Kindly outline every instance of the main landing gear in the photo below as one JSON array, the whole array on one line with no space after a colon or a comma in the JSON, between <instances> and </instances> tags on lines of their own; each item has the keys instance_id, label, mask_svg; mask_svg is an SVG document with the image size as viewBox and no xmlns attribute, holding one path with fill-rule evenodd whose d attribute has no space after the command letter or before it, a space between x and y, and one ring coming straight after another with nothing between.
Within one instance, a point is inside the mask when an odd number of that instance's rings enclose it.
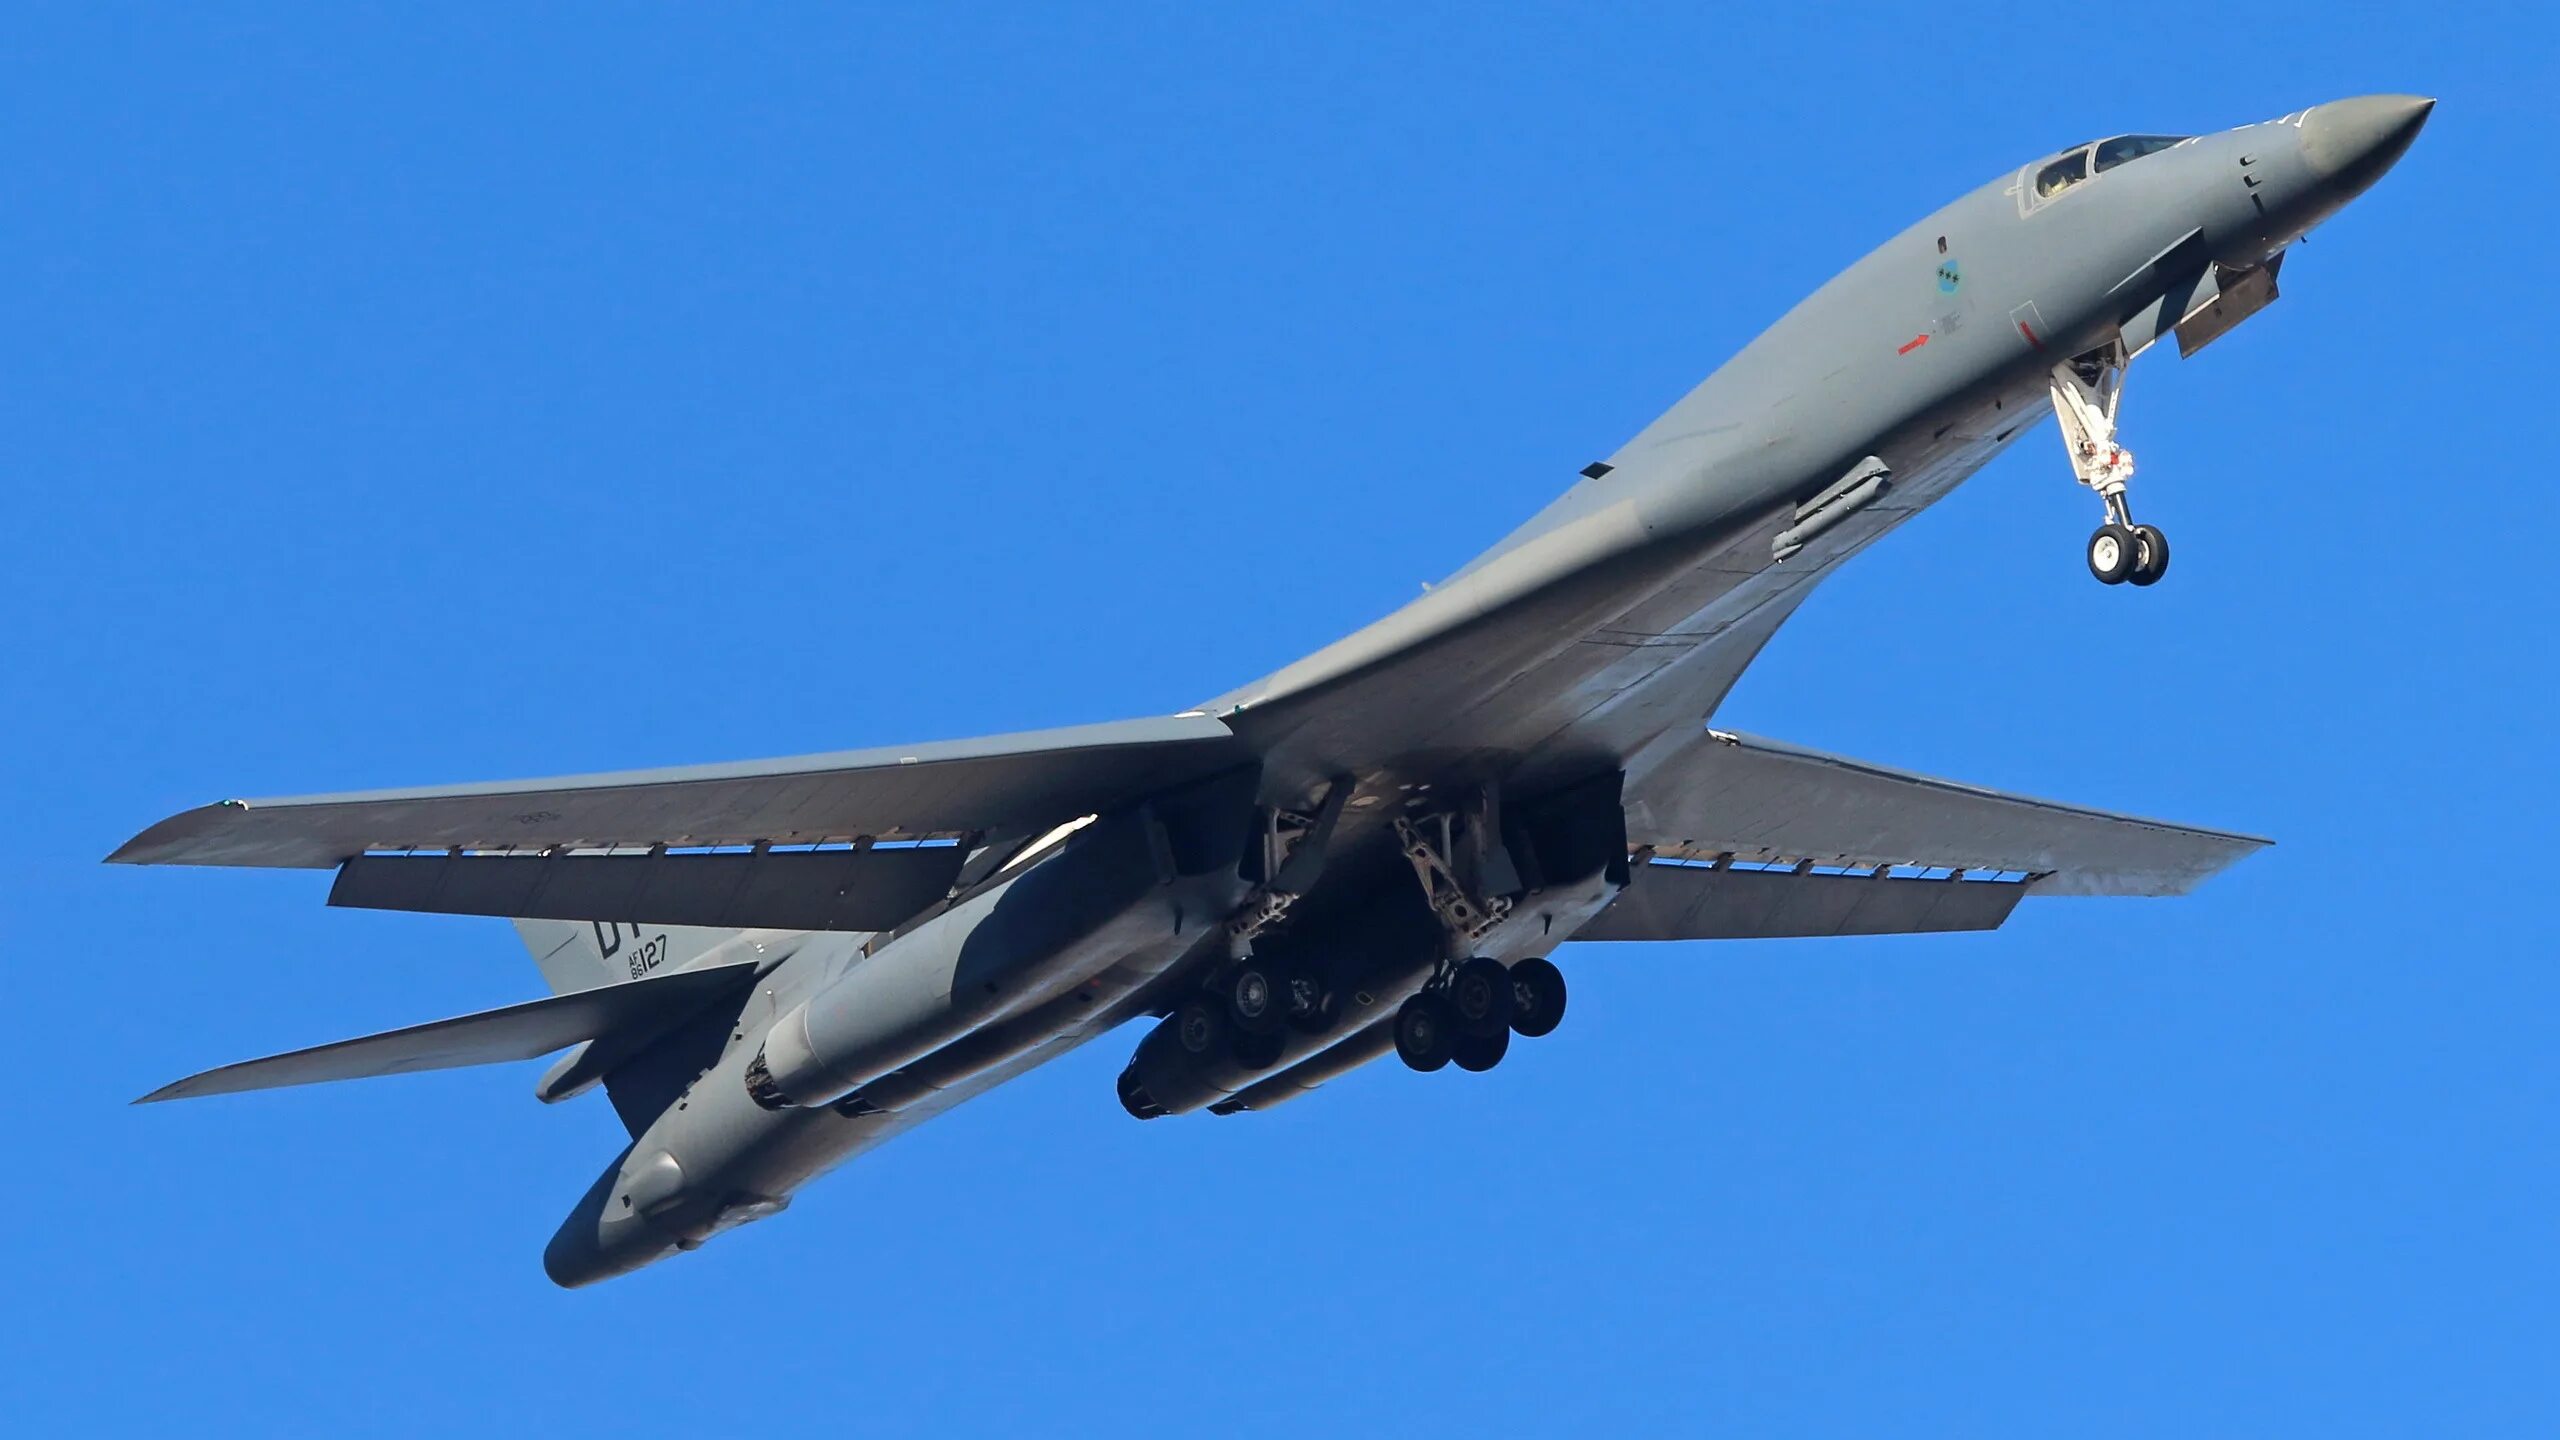
<instances>
[{"instance_id":1,"label":"main landing gear","mask_svg":"<svg viewBox=\"0 0 2560 1440\"><path fill-rule=\"evenodd\" d=\"M1230 964L1219 978L1217 986L1234 1029L1244 1035L1278 1037L1285 1028L1313 1035L1329 1030L1334 1017L1322 978L1297 964L1271 961L1249 953Z\"/></svg>"},{"instance_id":2,"label":"main landing gear","mask_svg":"<svg viewBox=\"0 0 2560 1440\"><path fill-rule=\"evenodd\" d=\"M2125 372L2130 359L2120 337L2102 349L2055 366L2050 379L2051 396L2076 478L2098 494L2105 509L2106 521L2091 535L2086 553L2090 571L2101 583L2149 586L2164 577L2169 561L2169 545L2159 528L2133 522L2125 493L2134 469L2133 455L2115 440Z\"/></svg>"},{"instance_id":3,"label":"main landing gear","mask_svg":"<svg viewBox=\"0 0 2560 1440\"><path fill-rule=\"evenodd\" d=\"M1512 1034L1533 1038L1553 1032L1564 1014L1567 993L1562 973L1545 958L1529 957L1508 966L1480 955L1442 968L1430 983L1404 1003L1395 1020L1396 1051L1407 1067L1424 1072L1437 1071L1452 1062L1473 1073L1492 1069L1507 1053Z\"/></svg>"},{"instance_id":4,"label":"main landing gear","mask_svg":"<svg viewBox=\"0 0 2560 1440\"><path fill-rule=\"evenodd\" d=\"M1545 958L1529 957L1507 965L1495 957L1465 953L1499 927L1514 905L1510 896L1522 887L1518 866L1501 843L1497 796L1489 787L1477 796L1462 832L1451 814L1393 820L1398 842L1444 932L1445 955L1420 991L1406 1000L1395 1018L1394 1040L1399 1057L1415 1071L1434 1072L1453 1062L1471 1072L1490 1070L1504 1058L1513 1034L1534 1037L1550 1033L1562 1019L1566 993L1562 974Z\"/></svg>"}]
</instances>

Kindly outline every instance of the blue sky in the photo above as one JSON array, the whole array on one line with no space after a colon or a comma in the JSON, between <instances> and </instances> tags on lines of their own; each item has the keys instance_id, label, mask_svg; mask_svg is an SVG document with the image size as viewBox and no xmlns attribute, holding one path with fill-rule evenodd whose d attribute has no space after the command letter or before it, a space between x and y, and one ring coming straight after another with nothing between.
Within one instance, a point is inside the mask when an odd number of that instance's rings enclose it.
<instances>
[{"instance_id":1,"label":"blue sky","mask_svg":"<svg viewBox=\"0 0 2560 1440\"><path fill-rule=\"evenodd\" d=\"M2547 1434L2560 1425L2560 1067L2544 818L2552 811L2547 401L2557 26L2540 7L2019 10L1376 7L792 8L74 5L13 10L0 60L6 525L0 525L11 1079L0 1394L25 1433L1036 1433L1433 1434L1639 1428L1763 1435ZM2288 263L2284 301L2197 360L2146 359L2128 395L2139 503L2177 542L2177 572L2147 593L2092 585L2078 551L2092 518L2048 429L1838 577L1785 632L1723 712L1736 726L1988 784L2272 834L2282 842L2184 902L2031 902L1997 935L1574 951L1568 1024L1484 1078L1374 1067L1273 1116L1133 1124L1109 1089L1135 1034L1111 1037L820 1182L785 1217L624 1281L568 1295L541 1277L540 1245L621 1139L601 1099L538 1107L528 1065L134 1110L126 1099L203 1065L533 996L539 979L500 922L327 912L317 875L109 870L96 860L143 823L209 798L742 758L1177 710L1381 615L1509 529L1836 269L1944 200L2038 153L2102 132L2217 128L2384 89L2444 98L2409 160Z\"/></svg>"}]
</instances>

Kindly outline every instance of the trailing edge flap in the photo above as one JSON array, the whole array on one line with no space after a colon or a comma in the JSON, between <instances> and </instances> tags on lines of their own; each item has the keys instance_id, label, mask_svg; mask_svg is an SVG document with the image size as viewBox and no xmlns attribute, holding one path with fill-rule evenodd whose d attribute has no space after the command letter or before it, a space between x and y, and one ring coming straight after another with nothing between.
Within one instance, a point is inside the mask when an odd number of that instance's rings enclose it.
<instances>
[{"instance_id":1,"label":"trailing edge flap","mask_svg":"<svg viewBox=\"0 0 2560 1440\"><path fill-rule=\"evenodd\" d=\"M1704 730L1632 771L1626 789L1629 842L1668 857L1737 860L1755 865L1811 863L1836 869L1908 866L2021 875L2034 895L2178 895L2270 841L2256 837L2119 815L1960 784L1746 735Z\"/></svg>"},{"instance_id":2,"label":"trailing edge flap","mask_svg":"<svg viewBox=\"0 0 2560 1440\"><path fill-rule=\"evenodd\" d=\"M184 812L152 826L109 857L110 862L328 868L371 851L602 849L772 844L959 836L980 831L1039 830L1234 766L1248 758L1230 730L1214 717L1195 713L964 740L766 760L494 783L225 802Z\"/></svg>"},{"instance_id":3,"label":"trailing edge flap","mask_svg":"<svg viewBox=\"0 0 2560 1440\"><path fill-rule=\"evenodd\" d=\"M639 1030L662 1031L691 1016L723 994L746 984L759 968L757 961L656 975L223 1066L175 1082L140 1098L139 1103L529 1059L576 1044Z\"/></svg>"},{"instance_id":4,"label":"trailing edge flap","mask_svg":"<svg viewBox=\"0 0 2560 1440\"><path fill-rule=\"evenodd\" d=\"M1634 867L1628 888L1572 938L1577 940L1646 941L1900 934L1998 929L2028 888L2024 883L1722 868L1700 864L1652 863Z\"/></svg>"},{"instance_id":5,"label":"trailing edge flap","mask_svg":"<svg viewBox=\"0 0 2560 1440\"><path fill-rule=\"evenodd\" d=\"M969 853L964 845L672 854L360 855L342 865L328 901L334 906L531 919L611 921L724 929L871 931L890 929L946 896Z\"/></svg>"}]
</instances>

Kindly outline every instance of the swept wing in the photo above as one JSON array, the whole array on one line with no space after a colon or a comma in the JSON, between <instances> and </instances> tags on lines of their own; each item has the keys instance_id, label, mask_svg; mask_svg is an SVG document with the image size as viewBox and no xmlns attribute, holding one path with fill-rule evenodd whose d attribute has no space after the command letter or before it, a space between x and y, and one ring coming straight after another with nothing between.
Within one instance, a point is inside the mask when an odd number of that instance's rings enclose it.
<instances>
[{"instance_id":1,"label":"swept wing","mask_svg":"<svg viewBox=\"0 0 2560 1440\"><path fill-rule=\"evenodd\" d=\"M1207 715L1186 714L963 740L786 758L520 781L224 802L183 812L148 828L110 856L111 862L329 868L370 853L408 851L522 853L742 846L811 846L874 840L952 838L987 832L1043 829L1239 763L1246 757L1226 725Z\"/></svg>"},{"instance_id":2,"label":"swept wing","mask_svg":"<svg viewBox=\"0 0 2560 1440\"><path fill-rule=\"evenodd\" d=\"M1977 787L1743 734L1703 730L1630 778L1627 790L1629 839L1664 856L1763 867L1872 870L1879 866L1996 874L2018 878L2036 894L2164 896L2188 893L2207 877L2271 842L2260 837L2118 814Z\"/></svg>"}]
</instances>

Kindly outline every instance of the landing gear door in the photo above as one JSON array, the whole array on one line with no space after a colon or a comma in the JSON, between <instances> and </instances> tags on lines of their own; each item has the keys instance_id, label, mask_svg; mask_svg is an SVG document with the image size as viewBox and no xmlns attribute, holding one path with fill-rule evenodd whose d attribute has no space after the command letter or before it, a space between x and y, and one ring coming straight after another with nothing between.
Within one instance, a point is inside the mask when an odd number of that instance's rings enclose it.
<instances>
[{"instance_id":1,"label":"landing gear door","mask_svg":"<svg viewBox=\"0 0 2560 1440\"><path fill-rule=\"evenodd\" d=\"M2215 299L2175 326L2182 359L2193 355L2277 299L2276 275L2282 260L2281 253L2262 266L2236 271L2215 267L2215 277L2219 283L2219 292Z\"/></svg>"},{"instance_id":2,"label":"landing gear door","mask_svg":"<svg viewBox=\"0 0 2560 1440\"><path fill-rule=\"evenodd\" d=\"M2138 356L2214 302L2218 295L2218 267L2208 265L2181 279L2172 281L2162 296L2123 322L2119 332L2128 359Z\"/></svg>"}]
</instances>

